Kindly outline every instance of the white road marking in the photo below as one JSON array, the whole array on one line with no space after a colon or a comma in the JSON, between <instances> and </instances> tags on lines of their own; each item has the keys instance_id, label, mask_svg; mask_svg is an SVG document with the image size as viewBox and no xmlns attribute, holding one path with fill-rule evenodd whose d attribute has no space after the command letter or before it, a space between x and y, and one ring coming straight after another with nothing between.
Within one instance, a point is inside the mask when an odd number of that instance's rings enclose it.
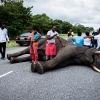
<instances>
[{"instance_id":1,"label":"white road marking","mask_svg":"<svg viewBox=\"0 0 100 100\"><path fill-rule=\"evenodd\" d=\"M2 75L0 75L0 79L1 78L7 75L12 73L14 71L10 71Z\"/></svg>"}]
</instances>

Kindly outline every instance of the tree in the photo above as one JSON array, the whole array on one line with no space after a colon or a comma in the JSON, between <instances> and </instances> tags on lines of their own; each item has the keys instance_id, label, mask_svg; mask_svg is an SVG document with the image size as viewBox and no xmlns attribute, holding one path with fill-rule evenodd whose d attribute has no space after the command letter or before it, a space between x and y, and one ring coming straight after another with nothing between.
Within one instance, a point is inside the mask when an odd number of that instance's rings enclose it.
<instances>
[{"instance_id":1,"label":"tree","mask_svg":"<svg viewBox=\"0 0 100 100\"><path fill-rule=\"evenodd\" d=\"M68 22L64 21L62 24L62 33L68 33L68 32L70 29L70 27L71 29L73 25Z\"/></svg>"},{"instance_id":2,"label":"tree","mask_svg":"<svg viewBox=\"0 0 100 100\"><path fill-rule=\"evenodd\" d=\"M86 27L83 25L76 23L72 28L75 33L79 32L77 31L86 32L86 31L90 32L94 30L93 27Z\"/></svg>"},{"instance_id":3,"label":"tree","mask_svg":"<svg viewBox=\"0 0 100 100\"><path fill-rule=\"evenodd\" d=\"M9 32L10 37L12 37L18 35L22 32L28 29L26 28L29 27L31 23L30 24L32 15L31 12L31 8L33 7L27 7L29 8L23 7L23 1L21 0L2 0L2 3L4 3L4 5L0 6L0 19L2 23L6 24L7 27Z\"/></svg>"},{"instance_id":4,"label":"tree","mask_svg":"<svg viewBox=\"0 0 100 100\"><path fill-rule=\"evenodd\" d=\"M42 34L46 34L49 29L51 28L52 21L53 20L49 18L46 14L41 14L43 15L40 14L38 14L32 17L32 26L38 31Z\"/></svg>"}]
</instances>

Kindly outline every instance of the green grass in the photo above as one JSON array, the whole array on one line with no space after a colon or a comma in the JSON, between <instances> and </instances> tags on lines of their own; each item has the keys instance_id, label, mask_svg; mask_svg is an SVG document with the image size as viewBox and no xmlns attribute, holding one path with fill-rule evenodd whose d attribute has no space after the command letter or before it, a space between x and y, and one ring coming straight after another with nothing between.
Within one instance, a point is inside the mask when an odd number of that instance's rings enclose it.
<instances>
[{"instance_id":1,"label":"green grass","mask_svg":"<svg viewBox=\"0 0 100 100\"><path fill-rule=\"evenodd\" d=\"M67 34L59 34L59 36L63 38L67 38Z\"/></svg>"},{"instance_id":2,"label":"green grass","mask_svg":"<svg viewBox=\"0 0 100 100\"><path fill-rule=\"evenodd\" d=\"M59 34L59 36L63 38L67 38L68 36L68 34ZM77 33L74 33L74 36L77 36Z\"/></svg>"},{"instance_id":3,"label":"green grass","mask_svg":"<svg viewBox=\"0 0 100 100\"><path fill-rule=\"evenodd\" d=\"M9 48L18 46L18 44L13 40L11 40L9 44L7 41L6 47Z\"/></svg>"}]
</instances>

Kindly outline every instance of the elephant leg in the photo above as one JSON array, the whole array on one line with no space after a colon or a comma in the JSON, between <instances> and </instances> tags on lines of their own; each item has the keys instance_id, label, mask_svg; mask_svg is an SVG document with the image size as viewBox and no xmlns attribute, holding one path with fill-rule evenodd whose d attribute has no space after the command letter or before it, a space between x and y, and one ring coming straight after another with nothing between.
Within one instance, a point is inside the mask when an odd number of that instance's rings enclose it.
<instances>
[{"instance_id":1,"label":"elephant leg","mask_svg":"<svg viewBox=\"0 0 100 100\"><path fill-rule=\"evenodd\" d=\"M31 57L30 56L17 58L15 57L16 58L12 57L11 56L10 63L14 64L13 63L23 62L27 61L31 61Z\"/></svg>"},{"instance_id":2,"label":"elephant leg","mask_svg":"<svg viewBox=\"0 0 100 100\"><path fill-rule=\"evenodd\" d=\"M29 50L30 48L29 47L24 50L11 54L7 54L8 61L9 59L10 61L11 57L16 57L20 56L24 54L29 54Z\"/></svg>"},{"instance_id":3,"label":"elephant leg","mask_svg":"<svg viewBox=\"0 0 100 100\"><path fill-rule=\"evenodd\" d=\"M75 52L76 52L76 48L73 46L67 47L67 46L63 48L62 48L56 56L57 57L55 57L51 60L43 62L41 61L40 63L40 61L35 63L34 65L34 61L31 66L31 70L32 72L36 71L41 74L45 71L51 69L55 68L64 62L70 60L70 59Z\"/></svg>"}]
</instances>

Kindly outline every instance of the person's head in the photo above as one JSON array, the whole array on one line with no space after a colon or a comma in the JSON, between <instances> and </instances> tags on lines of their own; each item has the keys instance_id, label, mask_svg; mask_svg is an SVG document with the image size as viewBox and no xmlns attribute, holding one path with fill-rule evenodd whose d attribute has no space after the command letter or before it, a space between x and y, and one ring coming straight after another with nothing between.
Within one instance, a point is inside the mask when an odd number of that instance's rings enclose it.
<instances>
[{"instance_id":1,"label":"person's head","mask_svg":"<svg viewBox=\"0 0 100 100\"><path fill-rule=\"evenodd\" d=\"M78 35L79 36L83 35L82 34L79 30Z\"/></svg>"},{"instance_id":2,"label":"person's head","mask_svg":"<svg viewBox=\"0 0 100 100\"><path fill-rule=\"evenodd\" d=\"M2 24L1 27L1 29L4 29L5 28L5 24Z\"/></svg>"},{"instance_id":3,"label":"person's head","mask_svg":"<svg viewBox=\"0 0 100 100\"><path fill-rule=\"evenodd\" d=\"M72 28L70 28L70 32L72 32Z\"/></svg>"},{"instance_id":4,"label":"person's head","mask_svg":"<svg viewBox=\"0 0 100 100\"><path fill-rule=\"evenodd\" d=\"M56 25L52 25L52 30L53 32L56 31Z\"/></svg>"},{"instance_id":5,"label":"person's head","mask_svg":"<svg viewBox=\"0 0 100 100\"><path fill-rule=\"evenodd\" d=\"M34 30L33 27L29 27L29 29L28 29L31 34Z\"/></svg>"},{"instance_id":6,"label":"person's head","mask_svg":"<svg viewBox=\"0 0 100 100\"><path fill-rule=\"evenodd\" d=\"M88 36L91 34L88 32L85 33L87 37Z\"/></svg>"}]
</instances>

